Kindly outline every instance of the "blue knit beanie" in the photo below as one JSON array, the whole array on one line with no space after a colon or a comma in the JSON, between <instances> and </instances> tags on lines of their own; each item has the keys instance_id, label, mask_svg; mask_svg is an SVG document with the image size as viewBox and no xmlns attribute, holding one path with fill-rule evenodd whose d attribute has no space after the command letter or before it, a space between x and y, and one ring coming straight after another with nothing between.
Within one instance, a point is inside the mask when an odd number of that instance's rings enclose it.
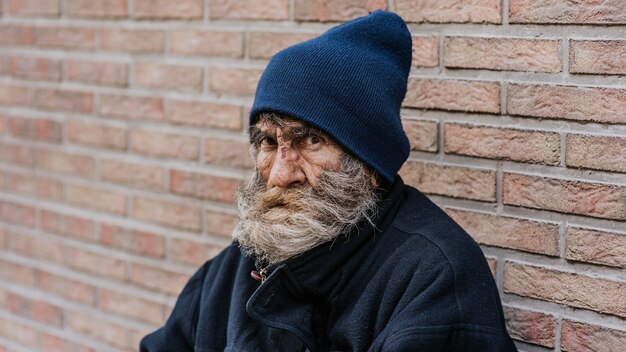
<instances>
[{"instance_id":1,"label":"blue knit beanie","mask_svg":"<svg viewBox=\"0 0 626 352\"><path fill-rule=\"evenodd\" d=\"M393 181L398 171L409 155L409 141L403 130L400 118L400 108L407 89L407 80L412 58L412 45L410 33L404 21L396 14L384 11L375 11L366 16L354 19L331 29L318 37L287 48L277 53L268 64L259 82L250 115L250 127L256 122L260 113L272 112L286 115L308 123L327 133L349 152L381 175L386 180Z\"/></svg>"}]
</instances>

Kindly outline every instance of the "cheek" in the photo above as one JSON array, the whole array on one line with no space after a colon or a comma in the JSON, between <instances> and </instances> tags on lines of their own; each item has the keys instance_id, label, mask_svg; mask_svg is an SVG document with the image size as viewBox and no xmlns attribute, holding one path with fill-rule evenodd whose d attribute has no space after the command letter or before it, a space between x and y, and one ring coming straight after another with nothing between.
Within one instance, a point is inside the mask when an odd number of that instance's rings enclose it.
<instances>
[{"instance_id":1,"label":"cheek","mask_svg":"<svg viewBox=\"0 0 626 352\"><path fill-rule=\"evenodd\" d=\"M260 152L259 153L256 158L256 166L258 174L264 179L267 180L269 176L272 166L274 158L273 155L269 155L272 153Z\"/></svg>"}]
</instances>

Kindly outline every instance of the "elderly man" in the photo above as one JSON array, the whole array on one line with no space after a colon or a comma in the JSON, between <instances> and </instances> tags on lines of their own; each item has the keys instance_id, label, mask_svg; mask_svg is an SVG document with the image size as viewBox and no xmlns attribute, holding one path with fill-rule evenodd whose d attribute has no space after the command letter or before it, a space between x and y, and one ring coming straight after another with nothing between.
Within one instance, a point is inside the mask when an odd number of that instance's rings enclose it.
<instances>
[{"instance_id":1,"label":"elderly man","mask_svg":"<svg viewBox=\"0 0 626 352\"><path fill-rule=\"evenodd\" d=\"M339 26L314 39L283 50L273 57L260 80L250 116L250 142L257 173L238 192L240 219L234 230L235 242L199 270L188 282L165 326L142 339L141 351L516 351L506 331L498 292L481 250L464 231L420 191L404 184L397 172L409 155L409 144L400 122L400 106L405 94L411 61L411 36L403 20L395 14L378 11Z\"/></svg>"}]
</instances>

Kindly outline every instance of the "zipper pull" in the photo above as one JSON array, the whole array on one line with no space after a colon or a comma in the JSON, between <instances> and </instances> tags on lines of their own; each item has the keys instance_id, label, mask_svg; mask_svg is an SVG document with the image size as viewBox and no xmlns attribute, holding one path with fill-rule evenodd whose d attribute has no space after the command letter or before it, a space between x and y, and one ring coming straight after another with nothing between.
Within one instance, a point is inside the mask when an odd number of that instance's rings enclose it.
<instances>
[{"instance_id":1,"label":"zipper pull","mask_svg":"<svg viewBox=\"0 0 626 352\"><path fill-rule=\"evenodd\" d=\"M254 270L250 272L251 277L258 281L260 281L262 284L267 278L267 268L265 267L266 268L261 268L261 270L259 271Z\"/></svg>"}]
</instances>

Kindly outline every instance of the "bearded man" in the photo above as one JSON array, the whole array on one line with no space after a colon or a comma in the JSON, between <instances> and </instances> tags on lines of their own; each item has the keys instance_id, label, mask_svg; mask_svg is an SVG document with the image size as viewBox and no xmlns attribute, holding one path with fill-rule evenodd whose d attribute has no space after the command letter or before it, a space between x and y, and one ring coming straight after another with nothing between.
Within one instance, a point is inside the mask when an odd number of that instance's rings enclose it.
<instances>
[{"instance_id":1,"label":"bearded man","mask_svg":"<svg viewBox=\"0 0 626 352\"><path fill-rule=\"evenodd\" d=\"M506 330L497 289L482 252L465 231L417 189L406 185L396 173L409 156L409 144L400 121L400 106L405 95L411 62L411 36L403 20L393 13L377 11L334 28L319 37L285 49L272 58L259 83L250 115L250 143L256 170L254 177L237 191L240 219L234 230L235 242L206 264L189 280L165 326L141 340L142 351L516 351Z\"/></svg>"}]
</instances>

